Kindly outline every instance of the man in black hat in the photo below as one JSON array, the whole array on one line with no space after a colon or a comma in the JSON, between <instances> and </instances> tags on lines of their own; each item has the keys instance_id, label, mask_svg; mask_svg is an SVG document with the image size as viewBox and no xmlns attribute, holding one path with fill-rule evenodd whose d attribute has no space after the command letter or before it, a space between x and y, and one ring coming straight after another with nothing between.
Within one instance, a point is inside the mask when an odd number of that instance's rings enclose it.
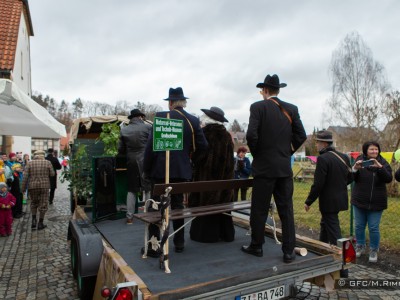
<instances>
[{"instance_id":1,"label":"man in black hat","mask_svg":"<svg viewBox=\"0 0 400 300\"><path fill-rule=\"evenodd\" d=\"M306 211L309 211L310 207L318 197L319 199L319 208L321 213L320 232L320 241L336 245L338 239L342 238L338 215L339 212L348 209L348 194L347 185L353 181L353 174L351 171L349 158L344 154L334 149L333 144L332 132L324 130L317 132L315 140L317 149L320 155L319 155L314 176L314 182L311 187L310 192L304 206Z\"/></svg>"},{"instance_id":2,"label":"man in black hat","mask_svg":"<svg viewBox=\"0 0 400 300\"><path fill-rule=\"evenodd\" d=\"M190 181L192 180L192 172L191 155L197 151L206 149L208 144L205 138L198 118L188 113L184 109L186 106L187 102L181 87L169 89L169 97L163 100L168 101L169 111L158 112L155 117L166 118L168 112L171 119L183 120L183 150L170 151L170 167L169 174L171 183ZM153 135L152 132L147 143L144 159L144 170L147 176L151 178L154 183L165 183L166 153L163 151L153 151ZM183 252L184 248L184 228L174 235L175 252ZM183 194L171 194L171 209L177 209L184 208L183 201ZM173 227L175 231L184 224L184 219L173 220ZM156 228L149 228L150 236L157 235Z\"/></svg>"},{"instance_id":3,"label":"man in black hat","mask_svg":"<svg viewBox=\"0 0 400 300\"><path fill-rule=\"evenodd\" d=\"M263 83L257 84L257 88L261 88L260 92L264 99L251 105L248 129L246 136L249 148L253 156L252 169L254 178L253 185L251 213L250 217L251 235L251 242L249 246L243 246L242 251L259 257L263 256L264 230L272 194L274 198L282 225L282 241L283 261L288 264L294 260L295 234L293 207L293 175L291 167L291 156L303 143L306 139L306 134L296 106L281 100L277 97L281 88L286 87L286 83L280 83L277 75L267 75Z\"/></svg>"},{"instance_id":4,"label":"man in black hat","mask_svg":"<svg viewBox=\"0 0 400 300\"><path fill-rule=\"evenodd\" d=\"M50 147L47 151L48 154L47 155L45 159L51 162L52 165L54 170L55 175L50 177L50 189L49 200L49 204L53 204L55 192L55 190L57 187L57 170L60 170L62 167L57 157L54 156L54 150L51 148Z\"/></svg>"},{"instance_id":5,"label":"man in black hat","mask_svg":"<svg viewBox=\"0 0 400 300\"><path fill-rule=\"evenodd\" d=\"M144 153L147 141L152 129L150 124L145 122L145 114L138 109L133 109L128 117L130 120L129 124L121 129L118 149L118 153L121 154L126 155L127 161L127 178L128 183L127 206L127 211L126 215L127 219L127 225L132 224L138 192L142 192L143 197L143 201L150 198L151 183L143 177L143 163Z\"/></svg>"}]
</instances>

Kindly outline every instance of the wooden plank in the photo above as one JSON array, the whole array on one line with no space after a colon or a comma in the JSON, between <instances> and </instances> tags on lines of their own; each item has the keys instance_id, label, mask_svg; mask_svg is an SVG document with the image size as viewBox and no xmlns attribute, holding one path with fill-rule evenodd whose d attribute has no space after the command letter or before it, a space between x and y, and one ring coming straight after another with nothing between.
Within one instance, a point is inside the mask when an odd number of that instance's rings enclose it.
<instances>
[{"instance_id":1,"label":"wooden plank","mask_svg":"<svg viewBox=\"0 0 400 300\"><path fill-rule=\"evenodd\" d=\"M210 215L215 214L238 210L247 209L251 207L251 201L242 201L238 202L235 202L204 206L172 210L171 212L170 219L174 220L193 217ZM148 223L158 223L161 219L161 215L159 211L149 212L140 214L134 214L134 217Z\"/></svg>"},{"instance_id":2,"label":"wooden plank","mask_svg":"<svg viewBox=\"0 0 400 300\"><path fill-rule=\"evenodd\" d=\"M154 184L153 195L158 196L165 193L165 189L169 186L173 187L172 188L171 194L179 194L197 192L211 191L224 190L236 189L241 188L252 187L253 183L253 179L233 179L229 180L204 181L190 182L186 182L163 184Z\"/></svg>"}]
</instances>

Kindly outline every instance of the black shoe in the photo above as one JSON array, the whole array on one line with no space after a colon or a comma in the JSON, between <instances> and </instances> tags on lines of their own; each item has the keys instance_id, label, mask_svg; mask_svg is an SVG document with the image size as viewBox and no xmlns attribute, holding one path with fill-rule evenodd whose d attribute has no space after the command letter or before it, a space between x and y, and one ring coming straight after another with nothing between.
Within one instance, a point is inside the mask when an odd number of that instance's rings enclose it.
<instances>
[{"instance_id":1,"label":"black shoe","mask_svg":"<svg viewBox=\"0 0 400 300\"><path fill-rule=\"evenodd\" d=\"M178 253L182 253L184 250L184 246L175 246L175 252Z\"/></svg>"},{"instance_id":2,"label":"black shoe","mask_svg":"<svg viewBox=\"0 0 400 300\"><path fill-rule=\"evenodd\" d=\"M262 257L263 255L263 249L258 247L255 247L251 245L247 246L242 246L241 250L246 253L249 254L259 257Z\"/></svg>"},{"instance_id":3,"label":"black shoe","mask_svg":"<svg viewBox=\"0 0 400 300\"><path fill-rule=\"evenodd\" d=\"M161 254L161 253L150 248L148 248L147 252L147 256L155 258L159 258ZM141 253L143 256L144 252L144 248L145 247L141 248Z\"/></svg>"},{"instance_id":4,"label":"black shoe","mask_svg":"<svg viewBox=\"0 0 400 300\"><path fill-rule=\"evenodd\" d=\"M53 201L49 201L49 204L52 205L53 203Z\"/></svg>"},{"instance_id":5,"label":"black shoe","mask_svg":"<svg viewBox=\"0 0 400 300\"><path fill-rule=\"evenodd\" d=\"M36 217L33 217L32 219L32 223L31 228L32 230L36 230L37 224L37 222Z\"/></svg>"},{"instance_id":6,"label":"black shoe","mask_svg":"<svg viewBox=\"0 0 400 300\"><path fill-rule=\"evenodd\" d=\"M295 254L296 253L291 253L293 254L284 254L283 257L283 261L286 263L290 263L294 261L296 257Z\"/></svg>"},{"instance_id":7,"label":"black shoe","mask_svg":"<svg viewBox=\"0 0 400 300\"><path fill-rule=\"evenodd\" d=\"M39 222L37 228L37 230L42 230L46 228L48 226L46 225L41 222Z\"/></svg>"},{"instance_id":8,"label":"black shoe","mask_svg":"<svg viewBox=\"0 0 400 300\"><path fill-rule=\"evenodd\" d=\"M18 214L13 217L15 219L19 219L23 217L23 215L22 214Z\"/></svg>"},{"instance_id":9,"label":"black shoe","mask_svg":"<svg viewBox=\"0 0 400 300\"><path fill-rule=\"evenodd\" d=\"M349 270L347 269L344 269L340 270L340 277L343 278L348 278L349 276Z\"/></svg>"}]
</instances>

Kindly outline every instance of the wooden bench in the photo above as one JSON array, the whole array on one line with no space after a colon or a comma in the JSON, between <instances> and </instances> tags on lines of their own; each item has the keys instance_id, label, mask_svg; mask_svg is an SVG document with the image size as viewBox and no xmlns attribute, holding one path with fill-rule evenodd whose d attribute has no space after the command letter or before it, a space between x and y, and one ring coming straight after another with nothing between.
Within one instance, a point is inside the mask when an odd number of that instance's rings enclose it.
<instances>
[{"instance_id":1,"label":"wooden bench","mask_svg":"<svg viewBox=\"0 0 400 300\"><path fill-rule=\"evenodd\" d=\"M164 265L165 273L170 273L168 262L168 240L176 231L180 230L197 217L242 210L251 208L251 201L248 200L210 205L185 208L182 209L166 210L166 216L162 216L160 211L155 211L147 212L147 207L149 202L155 202L150 198L145 205L145 213L134 214L134 217L146 223L145 234L145 244L143 258L147 258L148 243L156 242L161 249L160 266ZM240 188L247 188L253 186L253 179L233 179L231 180L203 181L197 182L187 182L164 184L155 184L153 191L153 196L160 196L166 193L167 188L172 188L168 194L183 194L199 192L226 190L234 190ZM148 229L150 224L156 224L160 229L160 237L167 228L170 220L184 219L185 218L190 218L190 220L168 237L163 247L160 246L160 241L155 241L153 236L149 241L148 236ZM270 209L270 213L274 223L274 233L277 243L279 243L276 237L275 228L275 222L273 218L274 209Z\"/></svg>"},{"instance_id":2,"label":"wooden bench","mask_svg":"<svg viewBox=\"0 0 400 300\"><path fill-rule=\"evenodd\" d=\"M252 187L253 181L252 179L233 179L231 180L205 181L195 182L188 182L165 184L155 184L153 191L153 196L159 196L165 193L168 186L172 188L170 194L183 194L187 193L211 191L236 189ZM188 208L171 210L169 217L172 220L187 218L191 218L199 216L203 216L240 210L248 209L252 206L250 200L244 200L244 201L224 203L204 206L192 207ZM134 217L144 222L153 224L161 222L161 215L159 211L154 211L134 215Z\"/></svg>"}]
</instances>

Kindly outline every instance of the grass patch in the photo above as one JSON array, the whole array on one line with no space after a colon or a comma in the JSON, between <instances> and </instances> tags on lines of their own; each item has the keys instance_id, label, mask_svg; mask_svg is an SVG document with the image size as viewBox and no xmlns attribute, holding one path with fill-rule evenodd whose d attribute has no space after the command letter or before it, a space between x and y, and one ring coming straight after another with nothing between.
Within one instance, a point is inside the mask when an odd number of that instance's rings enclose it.
<instances>
[{"instance_id":1,"label":"grass patch","mask_svg":"<svg viewBox=\"0 0 400 300\"><path fill-rule=\"evenodd\" d=\"M293 202L294 206L294 218L296 226L307 228L319 233L320 229L320 221L321 215L319 209L318 198L313 204L307 213L304 209L304 203L309 193L312 183L313 182L300 182L294 181L294 188ZM392 197L388 198L388 209L384 210L382 217L380 226L381 238L381 246L396 250L400 250L400 242L399 225L398 227L400 216L400 199ZM349 204L349 210L340 212L339 217L342 234L343 237L349 237L351 234L350 228L351 220L351 215L350 202ZM248 191L248 199L251 199L251 188ZM349 202L351 193L349 189ZM278 213L275 219L279 219ZM355 235L354 230L354 225L353 228L353 235ZM367 230L367 241L368 239L368 228Z\"/></svg>"}]
</instances>

